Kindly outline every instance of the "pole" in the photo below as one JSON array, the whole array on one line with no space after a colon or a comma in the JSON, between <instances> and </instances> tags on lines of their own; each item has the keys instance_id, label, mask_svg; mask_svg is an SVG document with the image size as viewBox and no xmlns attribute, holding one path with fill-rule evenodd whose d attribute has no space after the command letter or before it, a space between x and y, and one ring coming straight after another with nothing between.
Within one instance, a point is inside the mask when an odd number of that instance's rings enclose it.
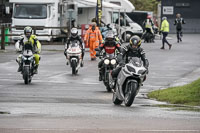
<instances>
[{"instance_id":1,"label":"pole","mask_svg":"<svg viewBox=\"0 0 200 133\"><path fill-rule=\"evenodd\" d=\"M100 27L101 25L102 9L102 0L97 0L96 13L97 26Z\"/></svg>"},{"instance_id":2,"label":"pole","mask_svg":"<svg viewBox=\"0 0 200 133\"><path fill-rule=\"evenodd\" d=\"M1 30L1 50L5 50L5 44L4 46L5 38L5 29L4 25L2 25Z\"/></svg>"}]
</instances>

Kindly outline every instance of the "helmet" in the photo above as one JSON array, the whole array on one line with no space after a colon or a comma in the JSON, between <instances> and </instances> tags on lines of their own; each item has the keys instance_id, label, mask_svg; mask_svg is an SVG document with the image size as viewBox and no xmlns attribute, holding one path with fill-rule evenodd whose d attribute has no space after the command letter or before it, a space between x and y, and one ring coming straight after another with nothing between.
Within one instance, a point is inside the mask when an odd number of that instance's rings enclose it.
<instances>
[{"instance_id":1,"label":"helmet","mask_svg":"<svg viewBox=\"0 0 200 133\"><path fill-rule=\"evenodd\" d=\"M113 31L109 31L106 35L106 41L114 41L114 35Z\"/></svg>"},{"instance_id":2,"label":"helmet","mask_svg":"<svg viewBox=\"0 0 200 133\"><path fill-rule=\"evenodd\" d=\"M137 48L141 45L141 41L140 37L135 35L136 36L131 37L130 40L130 46L132 47L133 46L137 46Z\"/></svg>"},{"instance_id":3,"label":"helmet","mask_svg":"<svg viewBox=\"0 0 200 133\"><path fill-rule=\"evenodd\" d=\"M78 36L78 32L77 28L72 28L71 31L71 35L74 39L75 38Z\"/></svg>"},{"instance_id":4,"label":"helmet","mask_svg":"<svg viewBox=\"0 0 200 133\"><path fill-rule=\"evenodd\" d=\"M148 14L147 19L151 19L151 16L149 15Z\"/></svg>"},{"instance_id":5,"label":"helmet","mask_svg":"<svg viewBox=\"0 0 200 133\"><path fill-rule=\"evenodd\" d=\"M32 32L32 28L29 26L28 26L24 28L24 33L27 38L29 38L31 36Z\"/></svg>"},{"instance_id":6,"label":"helmet","mask_svg":"<svg viewBox=\"0 0 200 133\"><path fill-rule=\"evenodd\" d=\"M180 12L179 14L178 12L176 15L177 18L180 18L181 16Z\"/></svg>"},{"instance_id":7,"label":"helmet","mask_svg":"<svg viewBox=\"0 0 200 133\"><path fill-rule=\"evenodd\" d=\"M167 20L167 17L163 16L165 17L162 17L162 20Z\"/></svg>"}]
</instances>

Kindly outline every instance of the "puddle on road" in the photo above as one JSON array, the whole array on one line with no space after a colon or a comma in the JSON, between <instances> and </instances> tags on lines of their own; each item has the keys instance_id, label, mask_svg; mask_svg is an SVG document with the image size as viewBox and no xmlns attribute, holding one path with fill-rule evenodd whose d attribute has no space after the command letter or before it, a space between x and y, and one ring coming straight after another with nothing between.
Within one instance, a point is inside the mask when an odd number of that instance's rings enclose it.
<instances>
[{"instance_id":1,"label":"puddle on road","mask_svg":"<svg viewBox=\"0 0 200 133\"><path fill-rule=\"evenodd\" d=\"M2 111L0 111L0 114L10 114L10 112Z\"/></svg>"},{"instance_id":2,"label":"puddle on road","mask_svg":"<svg viewBox=\"0 0 200 133\"><path fill-rule=\"evenodd\" d=\"M153 105L143 105L141 106L148 107L155 107L166 108L170 108L174 111L178 111L182 110L185 111L189 111L200 112L200 107L186 106L182 105L178 105L164 104L157 104Z\"/></svg>"}]
</instances>

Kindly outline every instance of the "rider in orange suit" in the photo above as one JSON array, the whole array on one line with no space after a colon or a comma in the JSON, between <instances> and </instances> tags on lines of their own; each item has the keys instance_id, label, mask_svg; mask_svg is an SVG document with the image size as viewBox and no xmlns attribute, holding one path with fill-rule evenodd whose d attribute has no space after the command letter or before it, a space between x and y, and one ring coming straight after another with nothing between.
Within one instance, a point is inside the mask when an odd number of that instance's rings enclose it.
<instances>
[{"instance_id":1,"label":"rider in orange suit","mask_svg":"<svg viewBox=\"0 0 200 133\"><path fill-rule=\"evenodd\" d=\"M96 58L96 53L95 48L96 48L98 47L101 42L102 44L102 36L100 31L98 27L97 27L95 22L92 23L92 24L86 32L84 39L86 46L89 46L90 50L90 54L91 60L95 60Z\"/></svg>"}]
</instances>

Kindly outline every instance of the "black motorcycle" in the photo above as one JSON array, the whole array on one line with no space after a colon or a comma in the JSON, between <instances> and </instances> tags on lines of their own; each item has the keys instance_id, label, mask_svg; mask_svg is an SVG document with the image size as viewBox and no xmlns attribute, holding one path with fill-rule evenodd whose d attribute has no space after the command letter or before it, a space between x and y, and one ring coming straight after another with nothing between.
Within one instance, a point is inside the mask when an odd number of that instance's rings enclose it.
<instances>
[{"instance_id":1,"label":"black motorcycle","mask_svg":"<svg viewBox=\"0 0 200 133\"><path fill-rule=\"evenodd\" d=\"M111 74L112 70L116 67L118 63L117 62L116 54L115 53L111 54L105 53L105 52L102 54L98 55L100 59L104 60L103 61L103 64L101 70L102 70L101 73L102 73L101 75L103 82L106 87L106 90L109 92L111 92L111 88L110 83L111 85L110 81L111 83L111 77L112 79ZM94 49L97 51L98 51L98 49Z\"/></svg>"},{"instance_id":2,"label":"black motorcycle","mask_svg":"<svg viewBox=\"0 0 200 133\"><path fill-rule=\"evenodd\" d=\"M22 72L21 72L23 76L24 82L26 84L32 83L31 82L32 78L34 74L35 58L33 52L33 48L31 44L28 44L24 45L24 47L22 53Z\"/></svg>"},{"instance_id":3,"label":"black motorcycle","mask_svg":"<svg viewBox=\"0 0 200 133\"><path fill-rule=\"evenodd\" d=\"M150 30L149 28L145 30L147 31L143 34L142 39L144 39L144 42L150 43L154 42L154 36L151 32L151 28Z\"/></svg>"}]
</instances>

